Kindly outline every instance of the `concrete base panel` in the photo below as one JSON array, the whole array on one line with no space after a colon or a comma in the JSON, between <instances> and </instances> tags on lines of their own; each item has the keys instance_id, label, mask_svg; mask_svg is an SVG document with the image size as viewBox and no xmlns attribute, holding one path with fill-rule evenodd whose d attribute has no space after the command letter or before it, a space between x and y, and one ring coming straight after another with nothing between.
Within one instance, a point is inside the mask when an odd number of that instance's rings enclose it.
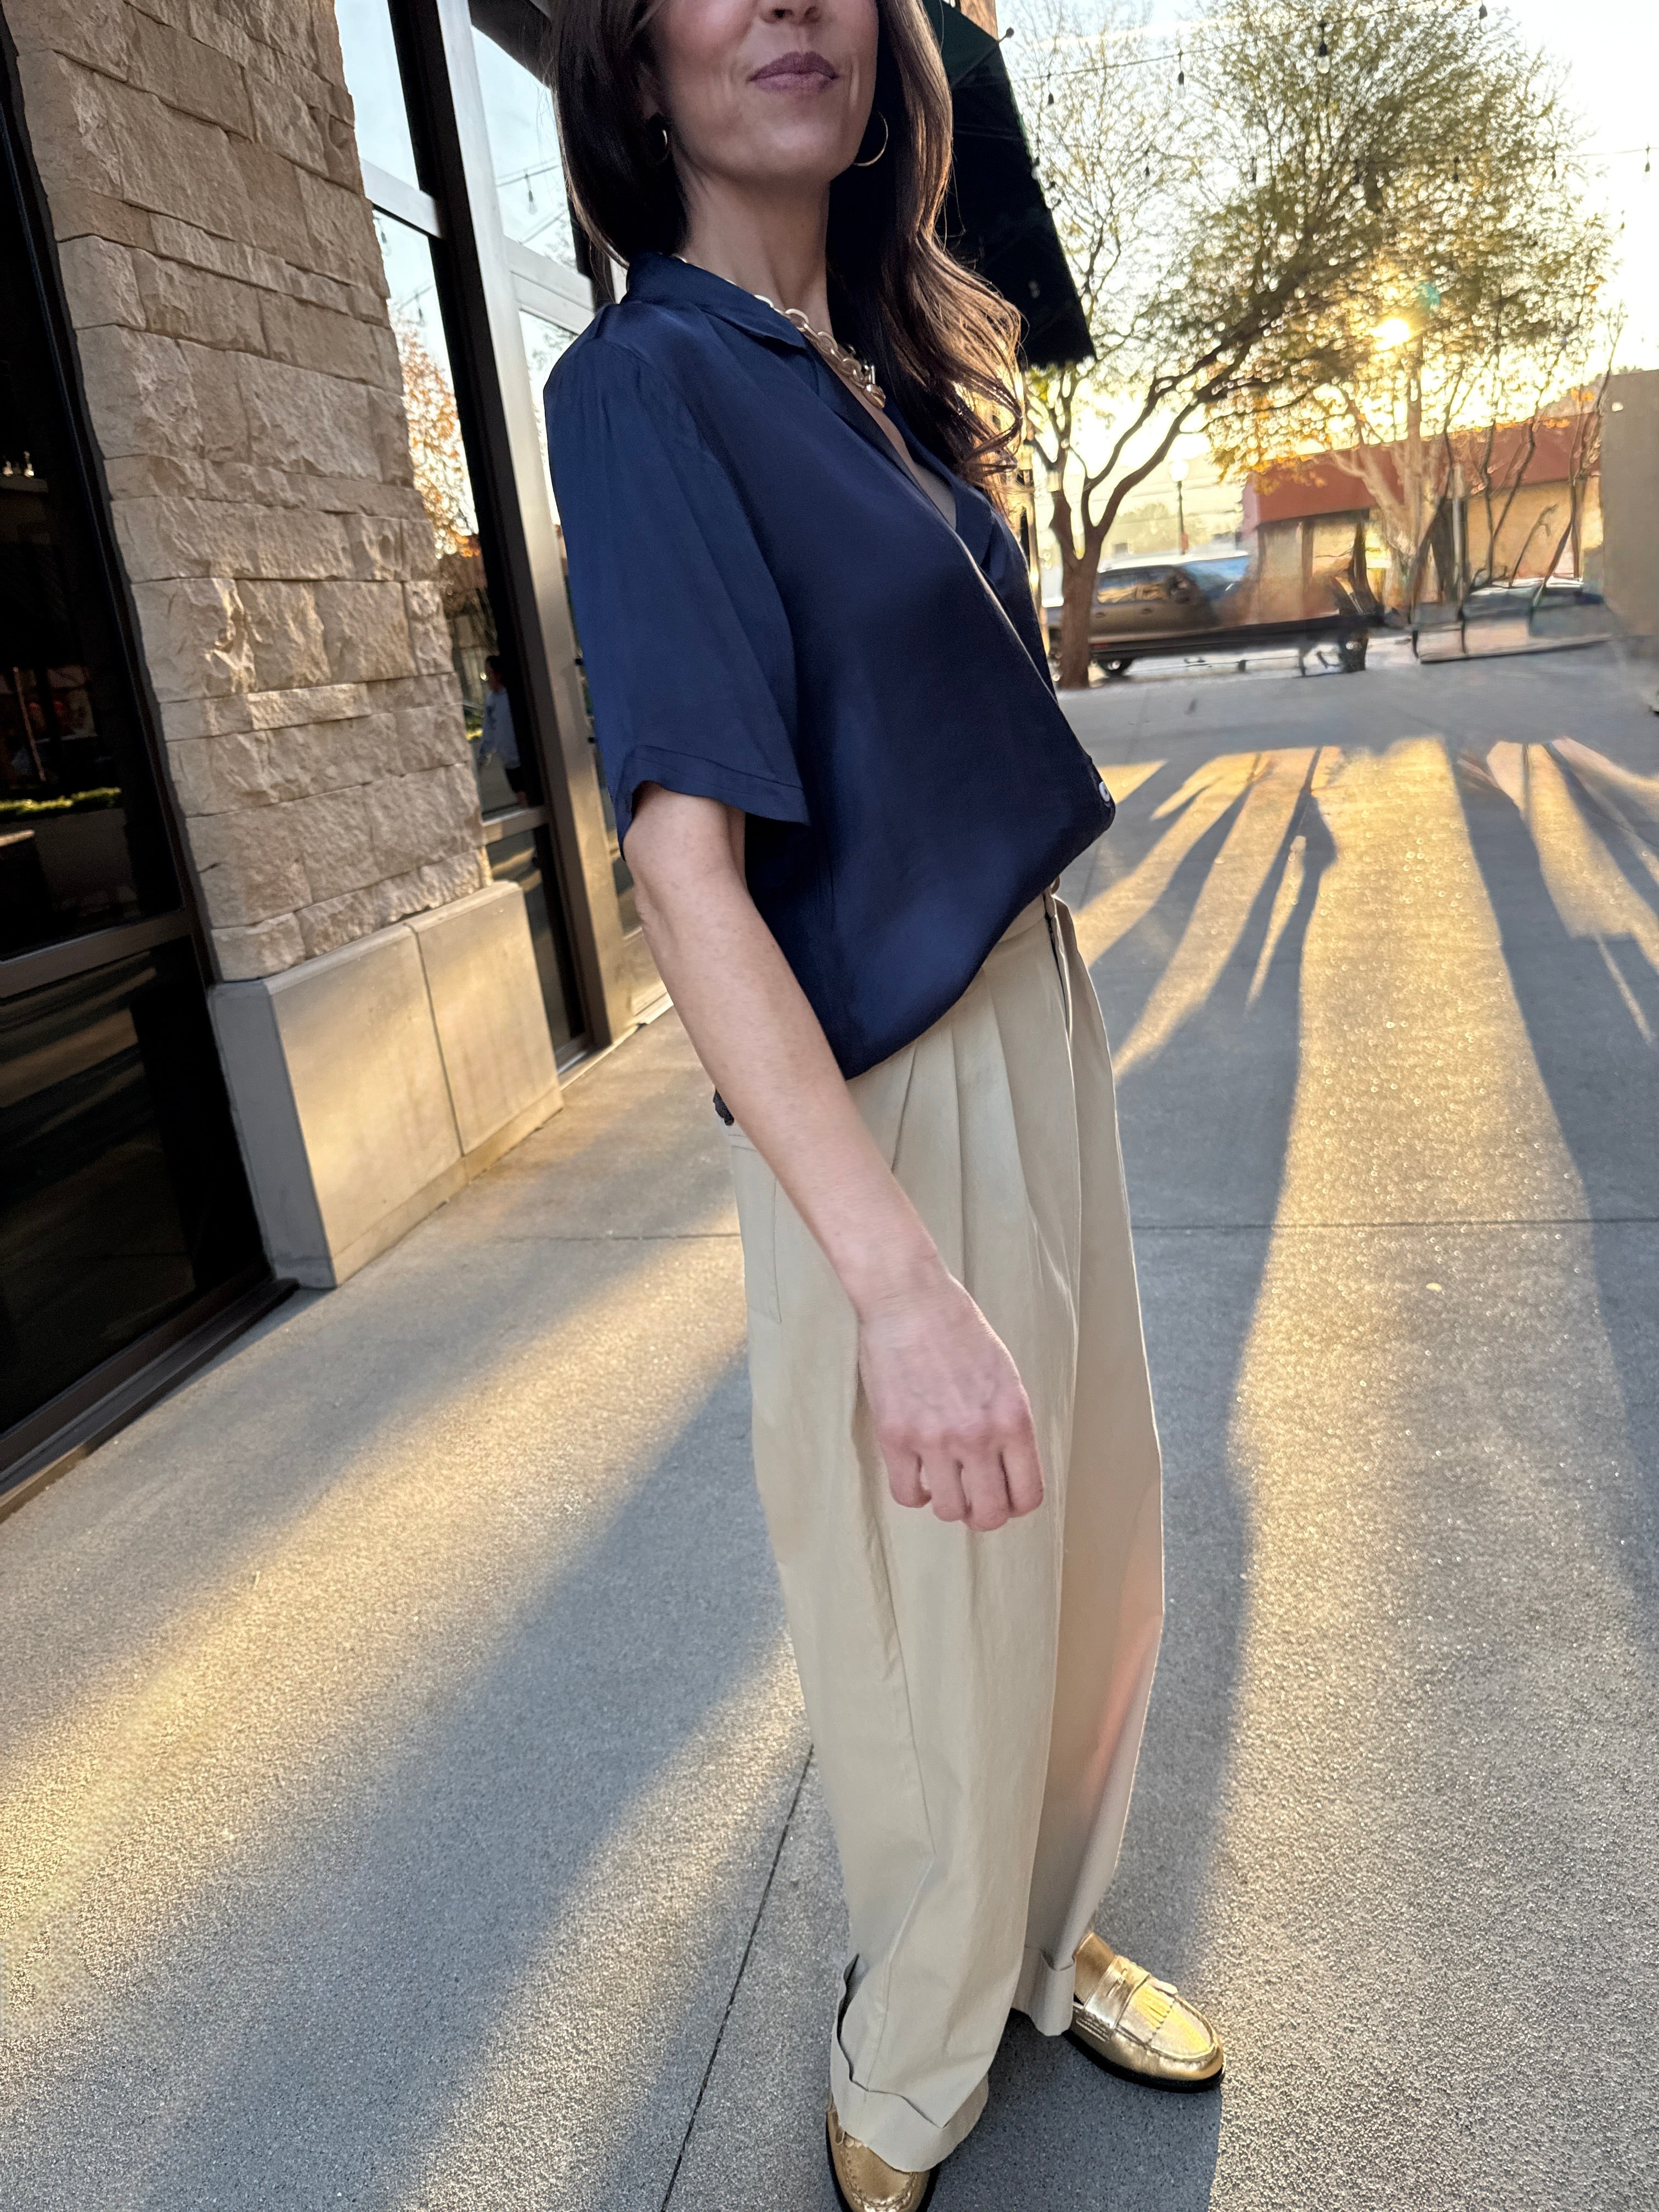
<instances>
[{"instance_id":1,"label":"concrete base panel","mask_svg":"<svg viewBox=\"0 0 1659 2212\"><path fill-rule=\"evenodd\" d=\"M520 890L513 884L501 884L267 979L218 985L211 994L212 1012L243 1151L273 1267L309 1286L333 1287L387 1247L558 1109L561 1096Z\"/></svg>"}]
</instances>

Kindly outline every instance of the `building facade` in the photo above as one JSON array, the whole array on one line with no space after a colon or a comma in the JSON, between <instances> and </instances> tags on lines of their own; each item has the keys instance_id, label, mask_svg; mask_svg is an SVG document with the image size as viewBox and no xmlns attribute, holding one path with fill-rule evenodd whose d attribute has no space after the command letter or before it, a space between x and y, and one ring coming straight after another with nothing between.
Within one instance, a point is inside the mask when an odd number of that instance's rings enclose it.
<instances>
[{"instance_id":1,"label":"building facade","mask_svg":"<svg viewBox=\"0 0 1659 2212\"><path fill-rule=\"evenodd\" d=\"M1431 441L1425 459L1431 527L1418 597L1454 598L1470 583L1533 580L1554 573L1598 580L1601 555L1600 425L1594 410L1581 408L1534 421L1454 433L1449 441ZM1407 580L1378 525L1377 484L1396 505L1403 503L1401 447L1388 444L1363 455L1352 449L1296 458L1249 478L1243 494L1243 540L1253 549L1261 605L1289 617L1322 605L1329 577L1349 573L1358 540L1364 543L1368 580L1378 602L1398 605L1407 595Z\"/></svg>"},{"instance_id":2,"label":"building facade","mask_svg":"<svg viewBox=\"0 0 1659 2212\"><path fill-rule=\"evenodd\" d=\"M6 335L0 342L0 600L8 664L0 678L0 1133L8 1169L0 1214L0 1481L36 1474L244 1322L281 1281L337 1284L559 1106L562 1079L659 1000L597 775L539 426L538 386L592 307L574 255L541 61L548 25L530 0L5 0Z\"/></svg>"}]
</instances>

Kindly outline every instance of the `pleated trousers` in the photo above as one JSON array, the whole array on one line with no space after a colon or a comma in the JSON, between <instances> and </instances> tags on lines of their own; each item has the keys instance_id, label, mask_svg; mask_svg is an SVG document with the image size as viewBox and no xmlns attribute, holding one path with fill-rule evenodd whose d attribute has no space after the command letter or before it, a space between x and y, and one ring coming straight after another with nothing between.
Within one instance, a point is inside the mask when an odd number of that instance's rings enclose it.
<instances>
[{"instance_id":1,"label":"pleated trousers","mask_svg":"<svg viewBox=\"0 0 1659 2212\"><path fill-rule=\"evenodd\" d=\"M830 2086L842 2124L893 2165L915 2171L938 2164L973 2126L1011 2008L1052 2035L1069 2025L1075 1951L1112 1876L1124 1826L1164 1618L1160 1467L1133 1267L1109 1050L1099 1007L1064 906L1045 896L1018 917L960 1000L923 1036L849 1085L869 1128L956 1274L1012 1353L1031 1402L1046 1485L1037 1511L984 1534L893 1503L858 1377L856 1317L816 1242L742 1131L728 1131L743 1241L757 1477L845 1885L851 1948L830 2040Z\"/></svg>"}]
</instances>

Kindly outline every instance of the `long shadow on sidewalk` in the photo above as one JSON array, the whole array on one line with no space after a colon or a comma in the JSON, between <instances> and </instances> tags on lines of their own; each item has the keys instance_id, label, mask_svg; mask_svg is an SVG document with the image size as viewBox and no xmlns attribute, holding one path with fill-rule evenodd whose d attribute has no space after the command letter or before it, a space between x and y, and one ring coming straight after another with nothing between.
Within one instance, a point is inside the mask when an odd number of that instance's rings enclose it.
<instances>
[{"instance_id":1,"label":"long shadow on sidewalk","mask_svg":"<svg viewBox=\"0 0 1659 2212\"><path fill-rule=\"evenodd\" d=\"M72 2145L54 2130L13 2145L7 2201L19 2209L145 2203L310 2208L340 2197L362 2206L465 2203L653 2204L673 2160L805 1748L760 1519L749 1496L744 1381L732 1370L586 1551L522 1596L485 1671L427 1691L384 1764L314 1812L296 1802L285 1830L201 1896L125 1990L100 1997L94 2039L77 2051L82 2124ZM149 2095L123 2088L136 2052L191 2054Z\"/></svg>"},{"instance_id":2,"label":"long shadow on sidewalk","mask_svg":"<svg viewBox=\"0 0 1659 2212\"><path fill-rule=\"evenodd\" d=\"M1624 1518L1604 1532L1607 1557L1627 1577L1650 1626L1659 1632L1659 977L1628 938L1603 941L1568 931L1552 894L1534 837L1511 800L1467 763L1459 781L1469 837L1498 922L1506 963L1540 1073L1586 1196L1601 1319L1617 1370L1638 1481L1626 1489ZM1620 871L1632 897L1659 916L1654 877L1636 868L1620 839L1612 835L1582 787L1569 775L1568 787L1583 824ZM1632 1032L1645 1022L1645 1050Z\"/></svg>"}]
</instances>

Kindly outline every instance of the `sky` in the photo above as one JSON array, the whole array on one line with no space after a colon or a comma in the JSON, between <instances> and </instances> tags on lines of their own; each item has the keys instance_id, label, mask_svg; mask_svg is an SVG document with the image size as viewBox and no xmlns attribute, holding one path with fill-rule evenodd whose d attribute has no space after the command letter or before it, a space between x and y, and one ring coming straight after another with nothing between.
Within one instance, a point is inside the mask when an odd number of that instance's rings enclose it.
<instances>
[{"instance_id":1,"label":"sky","mask_svg":"<svg viewBox=\"0 0 1659 2212\"><path fill-rule=\"evenodd\" d=\"M1659 120L1655 114L1655 89L1659 82L1659 9L1651 0L1579 0L1576 6L1563 6L1559 0L1489 0L1534 44L1555 54L1568 65L1571 93L1588 123L1607 203L1625 222L1621 291L1629 319L1622 356L1625 367L1659 367L1659 173L1644 170L1650 145L1659 152Z\"/></svg>"}]
</instances>

